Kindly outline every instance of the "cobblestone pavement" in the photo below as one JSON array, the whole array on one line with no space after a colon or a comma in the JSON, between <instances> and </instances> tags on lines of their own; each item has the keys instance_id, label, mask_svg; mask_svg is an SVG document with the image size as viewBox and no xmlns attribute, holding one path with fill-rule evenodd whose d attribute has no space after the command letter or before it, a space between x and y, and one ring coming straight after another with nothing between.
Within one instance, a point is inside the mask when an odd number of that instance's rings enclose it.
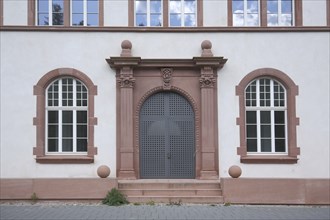
<instances>
[{"instance_id":1,"label":"cobblestone pavement","mask_svg":"<svg viewBox=\"0 0 330 220\"><path fill-rule=\"evenodd\" d=\"M219 205L183 205L179 206L175 205L128 205L116 207L93 203L94 204L74 204L60 203L12 204L0 204L0 219L31 220L38 220L87 219L99 220L106 219L201 219L279 219L306 219L310 220L317 219L330 219L330 206L279 206L233 205L229 206Z\"/></svg>"}]
</instances>

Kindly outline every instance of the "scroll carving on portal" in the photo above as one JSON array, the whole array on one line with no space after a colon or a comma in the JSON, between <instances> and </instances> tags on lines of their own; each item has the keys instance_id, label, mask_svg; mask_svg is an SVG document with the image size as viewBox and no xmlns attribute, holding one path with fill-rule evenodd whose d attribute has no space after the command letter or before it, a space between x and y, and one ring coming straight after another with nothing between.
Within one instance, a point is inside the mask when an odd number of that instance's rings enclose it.
<instances>
[{"instance_id":1,"label":"scroll carving on portal","mask_svg":"<svg viewBox=\"0 0 330 220\"><path fill-rule=\"evenodd\" d=\"M163 68L161 69L163 80L163 89L166 90L170 90L171 88L171 84L173 69L171 68Z\"/></svg>"},{"instance_id":2,"label":"scroll carving on portal","mask_svg":"<svg viewBox=\"0 0 330 220\"><path fill-rule=\"evenodd\" d=\"M214 76L212 75L202 75L199 81L200 81L200 84L201 88L213 88L215 86L216 80Z\"/></svg>"},{"instance_id":3,"label":"scroll carving on portal","mask_svg":"<svg viewBox=\"0 0 330 220\"><path fill-rule=\"evenodd\" d=\"M121 75L119 79L117 80L121 87L124 88L133 88L135 81L134 77L130 75Z\"/></svg>"}]
</instances>

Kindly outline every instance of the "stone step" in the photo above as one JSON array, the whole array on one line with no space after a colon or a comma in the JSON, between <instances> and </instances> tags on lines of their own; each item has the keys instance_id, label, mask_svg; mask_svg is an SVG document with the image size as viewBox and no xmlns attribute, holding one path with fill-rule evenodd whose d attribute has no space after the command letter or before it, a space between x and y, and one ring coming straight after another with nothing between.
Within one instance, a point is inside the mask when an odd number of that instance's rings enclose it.
<instances>
[{"instance_id":1,"label":"stone step","mask_svg":"<svg viewBox=\"0 0 330 220\"><path fill-rule=\"evenodd\" d=\"M180 180L153 180L155 181L149 180L122 180L118 182L118 188L121 189L220 189L220 182L218 181L208 181L184 180L186 181Z\"/></svg>"},{"instance_id":2,"label":"stone step","mask_svg":"<svg viewBox=\"0 0 330 220\"><path fill-rule=\"evenodd\" d=\"M128 196L127 198L130 203L142 203L147 204L158 203L177 204L186 203L207 204L216 204L223 203L224 201L223 196L141 196Z\"/></svg>"},{"instance_id":3,"label":"stone step","mask_svg":"<svg viewBox=\"0 0 330 220\"><path fill-rule=\"evenodd\" d=\"M223 192L219 189L179 189L173 188L175 189L120 189L121 192L128 196L174 196L178 195L183 196L221 196Z\"/></svg>"}]
</instances>

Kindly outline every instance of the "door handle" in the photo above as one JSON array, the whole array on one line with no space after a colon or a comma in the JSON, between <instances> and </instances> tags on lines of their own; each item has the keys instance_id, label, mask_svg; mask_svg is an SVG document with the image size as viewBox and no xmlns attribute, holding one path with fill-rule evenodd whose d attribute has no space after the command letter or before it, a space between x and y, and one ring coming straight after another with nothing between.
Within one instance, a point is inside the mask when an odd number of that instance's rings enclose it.
<instances>
[{"instance_id":1,"label":"door handle","mask_svg":"<svg viewBox=\"0 0 330 220\"><path fill-rule=\"evenodd\" d=\"M171 154L169 153L167 153L167 159L170 159L171 158Z\"/></svg>"}]
</instances>

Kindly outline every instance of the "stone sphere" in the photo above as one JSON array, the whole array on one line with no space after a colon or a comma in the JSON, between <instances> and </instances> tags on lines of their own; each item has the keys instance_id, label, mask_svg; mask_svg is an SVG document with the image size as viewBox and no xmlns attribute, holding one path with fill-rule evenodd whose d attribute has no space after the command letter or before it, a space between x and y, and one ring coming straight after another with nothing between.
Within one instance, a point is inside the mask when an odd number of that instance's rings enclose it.
<instances>
[{"instance_id":1,"label":"stone sphere","mask_svg":"<svg viewBox=\"0 0 330 220\"><path fill-rule=\"evenodd\" d=\"M236 165L234 165L230 167L229 170L229 175L233 178L237 178L241 176L242 171L240 167Z\"/></svg>"},{"instance_id":2,"label":"stone sphere","mask_svg":"<svg viewBox=\"0 0 330 220\"><path fill-rule=\"evenodd\" d=\"M129 40L126 40L122 41L121 45L122 49L131 49L132 48L132 44Z\"/></svg>"},{"instance_id":3,"label":"stone sphere","mask_svg":"<svg viewBox=\"0 0 330 220\"><path fill-rule=\"evenodd\" d=\"M110 169L109 167L105 165L102 165L98 167L97 172L98 176L101 178L105 178L109 176L110 174Z\"/></svg>"},{"instance_id":4,"label":"stone sphere","mask_svg":"<svg viewBox=\"0 0 330 220\"><path fill-rule=\"evenodd\" d=\"M201 45L201 48L204 49L211 49L212 47L212 43L208 40L204 40Z\"/></svg>"}]
</instances>

